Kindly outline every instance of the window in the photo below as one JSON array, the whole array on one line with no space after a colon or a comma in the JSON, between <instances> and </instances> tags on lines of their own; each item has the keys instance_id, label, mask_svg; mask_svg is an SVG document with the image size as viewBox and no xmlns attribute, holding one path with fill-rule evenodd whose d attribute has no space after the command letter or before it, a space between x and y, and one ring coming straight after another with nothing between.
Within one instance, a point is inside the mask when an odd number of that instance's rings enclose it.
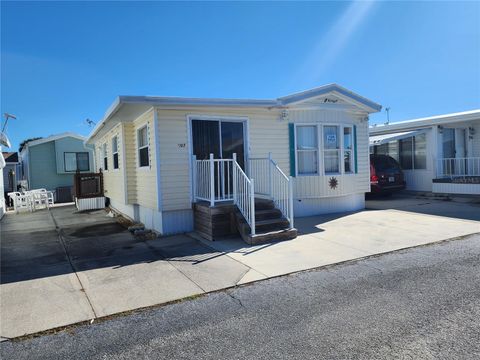
<instances>
[{"instance_id":1,"label":"window","mask_svg":"<svg viewBox=\"0 0 480 360\"><path fill-rule=\"evenodd\" d=\"M400 163L403 169L408 170L412 169L413 167L412 155L413 155L412 149L413 145L413 139L414 138L410 137L405 139L399 140L400 156Z\"/></svg>"},{"instance_id":2,"label":"window","mask_svg":"<svg viewBox=\"0 0 480 360\"><path fill-rule=\"evenodd\" d=\"M426 169L426 151L426 134L424 133L415 136L396 141L374 146L374 154L387 155L398 161L404 170Z\"/></svg>"},{"instance_id":3,"label":"window","mask_svg":"<svg viewBox=\"0 0 480 360\"><path fill-rule=\"evenodd\" d=\"M299 175L307 175L318 174L318 151L317 126L297 126L296 131L297 129L297 157L298 165L297 170Z\"/></svg>"},{"instance_id":4,"label":"window","mask_svg":"<svg viewBox=\"0 0 480 360\"><path fill-rule=\"evenodd\" d=\"M353 128L351 127L344 127L343 130L343 137L344 159L344 172L347 173L351 173L354 171L353 154Z\"/></svg>"},{"instance_id":5,"label":"window","mask_svg":"<svg viewBox=\"0 0 480 360\"><path fill-rule=\"evenodd\" d=\"M65 172L88 171L90 170L89 161L89 156L88 152L64 152L64 160Z\"/></svg>"},{"instance_id":6,"label":"window","mask_svg":"<svg viewBox=\"0 0 480 360\"><path fill-rule=\"evenodd\" d=\"M107 149L107 145L105 142L103 145L103 158L104 170L107 171L108 169L108 164Z\"/></svg>"},{"instance_id":7,"label":"window","mask_svg":"<svg viewBox=\"0 0 480 360\"><path fill-rule=\"evenodd\" d=\"M414 169L426 169L426 134L419 134L414 137Z\"/></svg>"},{"instance_id":8,"label":"window","mask_svg":"<svg viewBox=\"0 0 480 360\"><path fill-rule=\"evenodd\" d=\"M149 165L149 156L148 139L147 126L144 127L140 129L139 129L137 134L138 138L138 146L139 166L142 167L148 167Z\"/></svg>"},{"instance_id":9,"label":"window","mask_svg":"<svg viewBox=\"0 0 480 360\"><path fill-rule=\"evenodd\" d=\"M340 158L339 133L339 126L323 126L324 156L324 164L325 174L334 173L340 173Z\"/></svg>"},{"instance_id":10,"label":"window","mask_svg":"<svg viewBox=\"0 0 480 360\"><path fill-rule=\"evenodd\" d=\"M112 147L113 163L113 167L114 169L118 169L119 167L118 148L118 140L117 136L114 136L112 139Z\"/></svg>"}]
</instances>

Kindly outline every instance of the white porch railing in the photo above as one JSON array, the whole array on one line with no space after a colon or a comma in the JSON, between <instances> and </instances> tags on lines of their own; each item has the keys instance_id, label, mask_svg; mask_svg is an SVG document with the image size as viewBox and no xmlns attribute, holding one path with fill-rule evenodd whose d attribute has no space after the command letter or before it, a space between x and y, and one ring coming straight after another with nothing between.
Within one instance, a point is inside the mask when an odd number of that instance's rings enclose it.
<instances>
[{"instance_id":1,"label":"white porch railing","mask_svg":"<svg viewBox=\"0 0 480 360\"><path fill-rule=\"evenodd\" d=\"M284 217L289 221L291 227L293 228L294 217L293 214L293 180L286 175L272 158L271 152L267 158L250 158L249 161L250 177L255 180L255 188L256 194L262 195L266 195L274 201L275 207L279 209Z\"/></svg>"},{"instance_id":2,"label":"white porch railing","mask_svg":"<svg viewBox=\"0 0 480 360\"><path fill-rule=\"evenodd\" d=\"M202 200L210 202L210 206L214 206L216 202L227 201L233 201L233 179L232 172L234 160L232 159L214 159L213 154L210 154L210 158L207 160L197 160L195 156L193 156L193 178L194 200Z\"/></svg>"},{"instance_id":3,"label":"white porch railing","mask_svg":"<svg viewBox=\"0 0 480 360\"><path fill-rule=\"evenodd\" d=\"M236 154L233 154L234 159L233 168L233 193L234 203L242 214L249 225L251 230L251 235L255 235L255 200L254 181L253 179L249 179L236 160Z\"/></svg>"},{"instance_id":4,"label":"white porch railing","mask_svg":"<svg viewBox=\"0 0 480 360\"><path fill-rule=\"evenodd\" d=\"M193 155L193 191L194 201L202 200L209 202L212 207L218 202L227 201L232 201L238 208L251 228L251 234L255 236L255 214L254 183L253 179L249 179L236 160L236 154L233 154L233 159L214 159L214 155L210 154L209 160L198 160Z\"/></svg>"},{"instance_id":5,"label":"white porch railing","mask_svg":"<svg viewBox=\"0 0 480 360\"><path fill-rule=\"evenodd\" d=\"M443 178L448 177L480 176L480 157L469 157L465 158L443 158L437 160L437 177Z\"/></svg>"},{"instance_id":6,"label":"white porch railing","mask_svg":"<svg viewBox=\"0 0 480 360\"><path fill-rule=\"evenodd\" d=\"M293 229L293 199L292 180L284 174L277 164L271 159L271 154L266 158L249 158L249 178L236 161L236 154L233 154L233 159L215 159L211 153L208 160L198 160L193 155L193 195L194 201L202 200L209 202L212 207L218 202L231 201L236 205L251 228L251 235L255 235L255 195L262 195L272 199L276 207L289 222Z\"/></svg>"}]
</instances>

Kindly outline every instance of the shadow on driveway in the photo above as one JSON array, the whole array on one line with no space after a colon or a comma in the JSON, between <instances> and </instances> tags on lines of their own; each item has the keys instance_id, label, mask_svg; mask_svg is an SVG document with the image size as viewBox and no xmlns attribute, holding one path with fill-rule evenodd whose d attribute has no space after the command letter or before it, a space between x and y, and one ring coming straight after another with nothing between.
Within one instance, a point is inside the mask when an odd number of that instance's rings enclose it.
<instances>
[{"instance_id":1,"label":"shadow on driveway","mask_svg":"<svg viewBox=\"0 0 480 360\"><path fill-rule=\"evenodd\" d=\"M2 222L1 237L1 283L4 284L72 273L76 271L87 271L105 267L119 268L142 263L150 263L158 261L185 262L194 266L225 255L187 236L168 237L151 240L138 239L113 218L107 217L103 210L87 213L78 213L73 206L35 212L18 215L8 214ZM39 230L28 225L40 221L44 226ZM25 225L19 227L19 222Z\"/></svg>"}]
</instances>

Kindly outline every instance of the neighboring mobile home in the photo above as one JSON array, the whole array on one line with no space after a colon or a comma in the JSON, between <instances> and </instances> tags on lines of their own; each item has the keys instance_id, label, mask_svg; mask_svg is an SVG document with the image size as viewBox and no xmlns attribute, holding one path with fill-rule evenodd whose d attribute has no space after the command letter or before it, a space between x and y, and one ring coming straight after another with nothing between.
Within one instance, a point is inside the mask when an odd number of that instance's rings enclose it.
<instances>
[{"instance_id":1,"label":"neighboring mobile home","mask_svg":"<svg viewBox=\"0 0 480 360\"><path fill-rule=\"evenodd\" d=\"M370 128L370 139L371 153L390 155L398 161L404 170L408 190L439 193L480 194L480 109L458 113L447 114L392 123L387 125L374 126Z\"/></svg>"},{"instance_id":2,"label":"neighboring mobile home","mask_svg":"<svg viewBox=\"0 0 480 360\"><path fill-rule=\"evenodd\" d=\"M3 197L4 191L4 178L3 174L4 172L4 168L6 164L4 159L2 155L0 158L0 219L2 218L6 210L6 205L4 195ZM0 147L0 152L1 150L1 145Z\"/></svg>"},{"instance_id":3,"label":"neighboring mobile home","mask_svg":"<svg viewBox=\"0 0 480 360\"><path fill-rule=\"evenodd\" d=\"M29 189L35 189L44 188L55 193L55 202L71 201L71 188L73 185L73 177L75 172L93 172L95 167L94 163L93 150L84 145L85 138L79 135L72 133L63 133L27 142L21 151L22 174L23 180L27 180Z\"/></svg>"},{"instance_id":4,"label":"neighboring mobile home","mask_svg":"<svg viewBox=\"0 0 480 360\"><path fill-rule=\"evenodd\" d=\"M21 178L21 166L19 161L18 152L2 152L2 156L5 162L5 166L3 172L3 178L4 190L5 199L8 200L6 194L10 192L17 191L18 180L22 179Z\"/></svg>"},{"instance_id":5,"label":"neighboring mobile home","mask_svg":"<svg viewBox=\"0 0 480 360\"><path fill-rule=\"evenodd\" d=\"M95 146L97 169L102 169L104 176L105 196L109 197L111 207L165 235L194 230L194 203L205 203L213 208L224 202L234 202L254 234L260 223L263 227L268 220L256 223L259 213L253 217L255 197L271 198L283 217L293 225L293 217L364 209L364 194L370 190L369 175L368 114L381 110L379 105L336 84L332 84L272 100L179 98L173 97L119 96L85 142Z\"/></svg>"}]
</instances>

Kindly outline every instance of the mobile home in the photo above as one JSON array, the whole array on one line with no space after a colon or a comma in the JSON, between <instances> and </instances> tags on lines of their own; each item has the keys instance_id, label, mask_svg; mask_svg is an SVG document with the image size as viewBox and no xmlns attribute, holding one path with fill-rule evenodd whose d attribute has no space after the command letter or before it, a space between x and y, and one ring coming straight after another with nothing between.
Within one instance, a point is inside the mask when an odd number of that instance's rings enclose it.
<instances>
[{"instance_id":1,"label":"mobile home","mask_svg":"<svg viewBox=\"0 0 480 360\"><path fill-rule=\"evenodd\" d=\"M55 193L55 201L59 202L72 201L71 192L71 188L73 185L73 176L77 171L84 172L91 172L95 168L94 164L93 149L86 147L84 143L85 137L72 133L63 133L31 141L26 143L20 153L22 172L22 179L27 181L29 189L33 189L44 188Z\"/></svg>"},{"instance_id":2,"label":"mobile home","mask_svg":"<svg viewBox=\"0 0 480 360\"><path fill-rule=\"evenodd\" d=\"M374 126L370 128L370 139L371 153L390 155L398 161L402 167L406 178L407 190L420 191L439 193L480 194L480 110L469 111L442 115L397 122L385 125Z\"/></svg>"},{"instance_id":3,"label":"mobile home","mask_svg":"<svg viewBox=\"0 0 480 360\"><path fill-rule=\"evenodd\" d=\"M185 232L201 226L201 210L197 215L195 204L207 204L210 210L225 204L233 204L241 214L253 234L268 222L255 212L255 204L260 198L271 201L286 223L284 227L293 228L293 217L364 209L364 194L370 190L369 168L368 115L381 109L380 105L336 84L332 84L270 100L244 99L214 99L138 96L119 96L85 142L95 147L97 169L103 171L105 192L113 208L163 234Z\"/></svg>"}]
</instances>

